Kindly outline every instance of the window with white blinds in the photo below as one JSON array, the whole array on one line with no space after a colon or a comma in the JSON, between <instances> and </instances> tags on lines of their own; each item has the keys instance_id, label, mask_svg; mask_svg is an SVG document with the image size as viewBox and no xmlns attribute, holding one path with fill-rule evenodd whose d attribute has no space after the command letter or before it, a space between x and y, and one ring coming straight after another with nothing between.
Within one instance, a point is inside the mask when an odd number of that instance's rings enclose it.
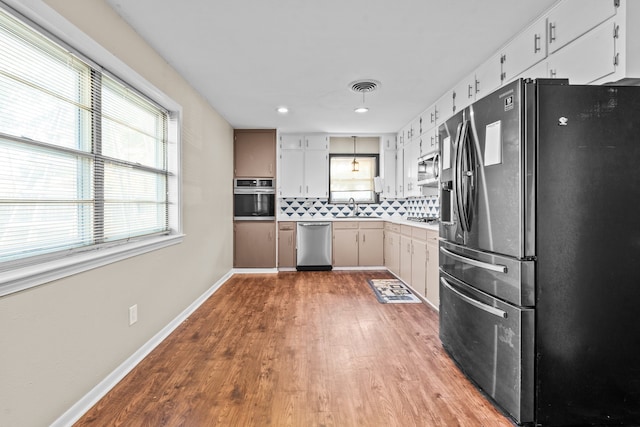
<instances>
[{"instance_id":1,"label":"window with white blinds","mask_svg":"<svg viewBox=\"0 0 640 427\"><path fill-rule=\"evenodd\" d=\"M377 175L378 159L378 155L365 155L361 154L354 158L358 163L358 168L354 172L352 163L354 159L353 155L331 154L329 164L329 172L330 178L329 183L330 199L330 203L346 203L352 198L358 203L376 203L377 201L374 184L374 179Z\"/></svg>"},{"instance_id":2,"label":"window with white blinds","mask_svg":"<svg viewBox=\"0 0 640 427\"><path fill-rule=\"evenodd\" d=\"M45 255L49 257L93 248L107 244L169 233L168 167L167 144L168 112L93 64L80 58L27 24L0 9L0 265Z\"/></svg>"}]
</instances>

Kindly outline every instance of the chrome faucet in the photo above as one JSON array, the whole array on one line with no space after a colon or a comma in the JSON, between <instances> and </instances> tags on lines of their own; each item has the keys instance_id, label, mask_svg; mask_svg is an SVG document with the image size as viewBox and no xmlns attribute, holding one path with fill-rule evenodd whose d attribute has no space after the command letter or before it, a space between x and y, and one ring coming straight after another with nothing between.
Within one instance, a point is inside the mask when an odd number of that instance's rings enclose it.
<instances>
[{"instance_id":1,"label":"chrome faucet","mask_svg":"<svg viewBox=\"0 0 640 427\"><path fill-rule=\"evenodd\" d=\"M358 214L358 206L353 197L351 197L348 202L348 206L351 210L352 211L351 214L353 216L357 216Z\"/></svg>"}]
</instances>

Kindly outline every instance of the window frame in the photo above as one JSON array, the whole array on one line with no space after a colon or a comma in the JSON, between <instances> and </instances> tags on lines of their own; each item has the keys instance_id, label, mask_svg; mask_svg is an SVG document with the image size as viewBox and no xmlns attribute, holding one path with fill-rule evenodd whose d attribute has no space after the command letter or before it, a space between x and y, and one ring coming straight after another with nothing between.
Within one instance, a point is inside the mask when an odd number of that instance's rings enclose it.
<instances>
[{"instance_id":1,"label":"window frame","mask_svg":"<svg viewBox=\"0 0 640 427\"><path fill-rule=\"evenodd\" d=\"M18 0L2 0L0 7L17 18L30 27L68 49L72 54L109 77L126 85L163 109L167 111L167 165L168 177L167 188L169 233L161 235L142 236L126 240L87 246L79 249L59 252L20 259L3 263L0 270L0 297L34 287L52 281L176 244L183 242L181 179L181 146L182 106L175 101L68 21L53 9L40 0L25 3ZM89 57L83 52L91 52Z\"/></svg>"},{"instance_id":2,"label":"window frame","mask_svg":"<svg viewBox=\"0 0 640 427\"><path fill-rule=\"evenodd\" d=\"M331 176L331 158L347 158L352 159L354 158L354 154L342 153L330 153L328 163L328 177L329 181L328 202L332 204L344 204L347 202L337 201L337 202L332 199L332 194L331 185L332 181ZM375 171L376 175L374 176L379 176L380 172L380 153L357 153L355 156L357 158L375 158ZM375 192L375 183L372 191L374 196L372 201L368 202L356 202L359 204L366 205L375 204L379 204L379 194Z\"/></svg>"}]
</instances>

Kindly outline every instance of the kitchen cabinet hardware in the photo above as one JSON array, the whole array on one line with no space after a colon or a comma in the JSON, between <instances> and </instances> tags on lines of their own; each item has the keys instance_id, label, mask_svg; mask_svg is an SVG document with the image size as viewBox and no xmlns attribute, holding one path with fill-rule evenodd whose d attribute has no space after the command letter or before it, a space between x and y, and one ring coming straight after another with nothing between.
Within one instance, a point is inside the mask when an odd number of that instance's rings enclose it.
<instances>
[{"instance_id":1,"label":"kitchen cabinet hardware","mask_svg":"<svg viewBox=\"0 0 640 427\"><path fill-rule=\"evenodd\" d=\"M556 24L552 22L550 22L549 25L549 44L553 43L556 39Z\"/></svg>"},{"instance_id":2,"label":"kitchen cabinet hardware","mask_svg":"<svg viewBox=\"0 0 640 427\"><path fill-rule=\"evenodd\" d=\"M538 34L534 34L534 53L540 52L541 48L540 44L541 38L542 37Z\"/></svg>"}]
</instances>

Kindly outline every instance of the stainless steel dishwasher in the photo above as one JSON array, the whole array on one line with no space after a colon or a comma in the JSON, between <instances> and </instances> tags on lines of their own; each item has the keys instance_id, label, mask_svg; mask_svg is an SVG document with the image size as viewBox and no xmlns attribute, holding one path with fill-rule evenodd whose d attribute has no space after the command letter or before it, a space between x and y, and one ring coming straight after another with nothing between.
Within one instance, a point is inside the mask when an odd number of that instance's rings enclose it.
<instances>
[{"instance_id":1,"label":"stainless steel dishwasher","mask_svg":"<svg viewBox=\"0 0 640 427\"><path fill-rule=\"evenodd\" d=\"M331 259L331 222L297 222L297 270L332 270Z\"/></svg>"}]
</instances>

